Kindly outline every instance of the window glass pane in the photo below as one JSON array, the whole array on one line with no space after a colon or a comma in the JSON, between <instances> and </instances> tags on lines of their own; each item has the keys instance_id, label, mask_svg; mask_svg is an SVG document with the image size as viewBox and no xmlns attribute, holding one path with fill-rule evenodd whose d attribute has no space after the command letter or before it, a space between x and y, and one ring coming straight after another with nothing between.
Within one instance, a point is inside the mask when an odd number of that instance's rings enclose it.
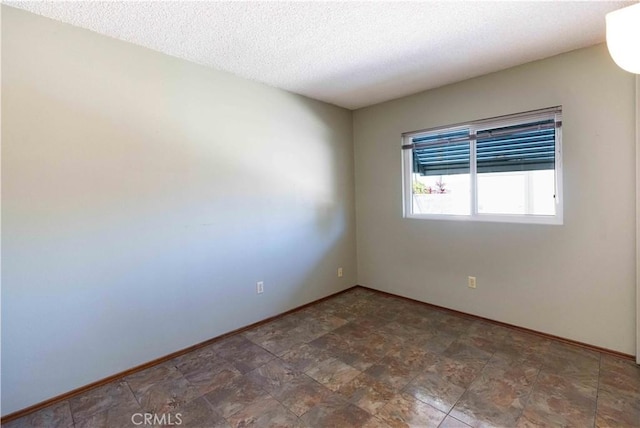
<instances>
[{"instance_id":1,"label":"window glass pane","mask_svg":"<svg viewBox=\"0 0 640 428\"><path fill-rule=\"evenodd\" d=\"M469 132L467 128L415 137L412 142L419 145L413 151L412 198L412 213L417 214L470 215L470 145L468 139Z\"/></svg>"},{"instance_id":2,"label":"window glass pane","mask_svg":"<svg viewBox=\"0 0 640 428\"><path fill-rule=\"evenodd\" d=\"M477 187L478 213L486 214L533 215L555 215L555 127L552 119L538 121L479 131L477 135Z\"/></svg>"},{"instance_id":3,"label":"window glass pane","mask_svg":"<svg viewBox=\"0 0 640 428\"><path fill-rule=\"evenodd\" d=\"M478 212L482 214L509 214L532 215L555 215L555 170L539 170L537 171L529 171L490 173L482 173L477 175L478 200Z\"/></svg>"},{"instance_id":4,"label":"window glass pane","mask_svg":"<svg viewBox=\"0 0 640 428\"><path fill-rule=\"evenodd\" d=\"M419 174L413 174L413 214L435 214L466 215L470 215L470 174L465 174L444 175L432 176L422 176Z\"/></svg>"}]
</instances>

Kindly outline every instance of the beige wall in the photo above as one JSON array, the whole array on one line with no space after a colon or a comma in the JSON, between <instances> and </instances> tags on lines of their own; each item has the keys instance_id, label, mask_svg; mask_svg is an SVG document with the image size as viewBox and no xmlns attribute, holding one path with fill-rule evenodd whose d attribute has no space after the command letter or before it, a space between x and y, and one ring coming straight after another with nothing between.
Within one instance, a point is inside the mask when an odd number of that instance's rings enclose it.
<instances>
[{"instance_id":1,"label":"beige wall","mask_svg":"<svg viewBox=\"0 0 640 428\"><path fill-rule=\"evenodd\" d=\"M635 196L634 77L613 65L604 45L580 50L356 111L354 115L354 135L356 151L356 199L359 284L512 324L631 354L635 353ZM555 106L563 105L564 225L556 226L403 219L402 212L400 136L403 132ZM478 289L466 288L468 275L477 276Z\"/></svg>"},{"instance_id":2,"label":"beige wall","mask_svg":"<svg viewBox=\"0 0 640 428\"><path fill-rule=\"evenodd\" d=\"M352 118L349 111L215 71L44 18L2 6L2 414L6 414L134 366L346 288L356 284ZM265 280L265 293L257 296L254 285ZM345 277L337 278L336 267L343 266Z\"/></svg>"}]
</instances>

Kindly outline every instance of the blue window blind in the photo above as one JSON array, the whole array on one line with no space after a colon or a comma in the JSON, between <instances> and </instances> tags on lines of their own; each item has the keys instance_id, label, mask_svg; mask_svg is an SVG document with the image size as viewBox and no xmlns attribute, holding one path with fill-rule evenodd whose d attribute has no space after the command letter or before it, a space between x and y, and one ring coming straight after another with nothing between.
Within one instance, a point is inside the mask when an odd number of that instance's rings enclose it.
<instances>
[{"instance_id":1,"label":"blue window blind","mask_svg":"<svg viewBox=\"0 0 640 428\"><path fill-rule=\"evenodd\" d=\"M555 146L556 134L555 123L553 119L527 123L506 127L480 131L477 133L476 146L477 173L546 170L555 168Z\"/></svg>"},{"instance_id":2,"label":"blue window blind","mask_svg":"<svg viewBox=\"0 0 640 428\"><path fill-rule=\"evenodd\" d=\"M556 122L553 118L522 123L517 125L482 130L476 133L476 167L478 173L541 170L555 169ZM411 138L411 144L405 145L402 149L413 149L414 172L424 176L464 174L470 173L470 141L471 137L469 129L458 129L418 135Z\"/></svg>"},{"instance_id":3,"label":"blue window blind","mask_svg":"<svg viewBox=\"0 0 640 428\"><path fill-rule=\"evenodd\" d=\"M439 175L468 174L470 171L470 154L469 133L468 129L452 131L446 131L442 133L430 134L417 136L411 139L413 150L414 172L424 176Z\"/></svg>"}]
</instances>

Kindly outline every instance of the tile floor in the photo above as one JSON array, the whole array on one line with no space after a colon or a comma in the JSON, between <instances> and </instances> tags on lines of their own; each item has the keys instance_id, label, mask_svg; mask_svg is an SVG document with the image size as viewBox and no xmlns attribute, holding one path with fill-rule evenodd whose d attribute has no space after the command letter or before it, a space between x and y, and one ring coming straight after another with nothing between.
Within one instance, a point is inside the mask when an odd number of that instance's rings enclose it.
<instances>
[{"instance_id":1,"label":"tile floor","mask_svg":"<svg viewBox=\"0 0 640 428\"><path fill-rule=\"evenodd\" d=\"M211 427L461 427L537 427L541 426L610 427L640 427L640 367L628 361L454 314L360 288L356 288L320 303L125 378L4 425L8 428L25 427L70 427L83 428L152 426Z\"/></svg>"}]
</instances>

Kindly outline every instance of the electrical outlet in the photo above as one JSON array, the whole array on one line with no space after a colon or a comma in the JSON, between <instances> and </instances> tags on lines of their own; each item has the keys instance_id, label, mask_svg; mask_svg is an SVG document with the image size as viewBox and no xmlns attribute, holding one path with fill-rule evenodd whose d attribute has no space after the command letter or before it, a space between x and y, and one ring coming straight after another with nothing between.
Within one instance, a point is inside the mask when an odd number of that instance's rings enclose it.
<instances>
[{"instance_id":1,"label":"electrical outlet","mask_svg":"<svg viewBox=\"0 0 640 428\"><path fill-rule=\"evenodd\" d=\"M468 287L471 288L475 289L476 287L476 277L470 276L468 278Z\"/></svg>"},{"instance_id":2,"label":"electrical outlet","mask_svg":"<svg viewBox=\"0 0 640 428\"><path fill-rule=\"evenodd\" d=\"M262 281L260 281L256 283L256 293L259 294L263 293L264 291L264 282Z\"/></svg>"},{"instance_id":3,"label":"electrical outlet","mask_svg":"<svg viewBox=\"0 0 640 428\"><path fill-rule=\"evenodd\" d=\"M340 266L337 270L337 275L339 278L343 277L343 268L341 267Z\"/></svg>"}]
</instances>

